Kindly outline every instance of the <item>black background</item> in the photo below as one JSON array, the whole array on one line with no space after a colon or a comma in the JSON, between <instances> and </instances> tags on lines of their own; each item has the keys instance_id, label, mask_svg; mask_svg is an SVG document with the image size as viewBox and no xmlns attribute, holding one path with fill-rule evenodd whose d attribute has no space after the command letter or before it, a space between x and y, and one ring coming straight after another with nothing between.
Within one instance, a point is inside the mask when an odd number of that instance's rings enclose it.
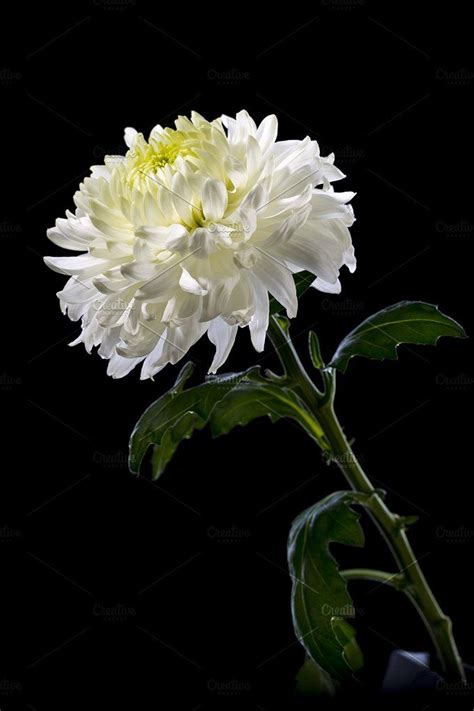
<instances>
[{"instance_id":1,"label":"black background","mask_svg":"<svg viewBox=\"0 0 474 711\"><path fill-rule=\"evenodd\" d=\"M92 3L20 6L17 21L2 31L1 96L20 110L4 134L3 171L13 189L2 207L3 284L8 283L3 303L2 393L6 406L3 483L7 490L1 524L4 581L4 667L1 675L0 708L158 708L292 708L293 681L304 655L292 632L285 547L289 525L300 509L345 484L337 469L325 466L313 444L292 424L260 421L215 441L204 431L183 445L158 484L128 474L126 462L127 438L141 411L173 382L177 370L168 368L153 381L140 382L137 372L118 382L105 377L106 363L66 344L77 335L77 326L61 316L55 294L65 279L45 269L41 255L61 253L46 240L45 230L72 205L72 194L83 175L107 153L123 152L123 128L129 124L146 133L157 123L170 124L177 114L198 110L208 118L246 108L258 120L273 112L279 116L280 138L317 138L324 154L335 150L337 165L348 175L343 188L356 190L353 236L359 263L356 274L343 273L341 296L307 293L291 330L305 358L308 327L316 328L327 356L346 332L376 309L406 298L435 302L472 332L472 268L473 246L471 107L474 66L468 51L472 33L463 4L445 3L437 15L431 5L332 0L277 11L261 7L260 21L249 6L148 5L137 0L98 0ZM411 533L420 560L446 612L454 618L457 641L467 661L473 662L472 499L472 342L443 339L436 348L401 348L399 363L354 362L339 383L338 411L370 476L388 491L390 505L398 512L422 517ZM375 687L393 648L429 649L429 641L409 602L385 588L362 583L352 586L359 614L357 625L367 659L367 681ZM368 524L364 551L337 550L339 560L391 567L389 556ZM240 370L256 362L276 368L272 355L255 355L243 330L226 368ZM211 357L212 347L204 340L192 351L200 380ZM449 705L460 696L448 691Z\"/></svg>"}]
</instances>

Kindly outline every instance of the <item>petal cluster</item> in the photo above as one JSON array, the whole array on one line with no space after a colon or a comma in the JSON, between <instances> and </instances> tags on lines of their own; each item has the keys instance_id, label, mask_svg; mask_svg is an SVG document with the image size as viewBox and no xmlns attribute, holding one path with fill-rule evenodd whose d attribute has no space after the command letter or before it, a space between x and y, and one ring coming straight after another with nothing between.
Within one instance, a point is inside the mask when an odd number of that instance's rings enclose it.
<instances>
[{"instance_id":1,"label":"petal cluster","mask_svg":"<svg viewBox=\"0 0 474 711\"><path fill-rule=\"evenodd\" d=\"M258 126L245 110L234 118L224 116L210 123L197 113L176 120L174 129L155 126L147 140L133 129L125 129L126 155L106 157L103 165L93 166L74 196L75 208L48 230L48 238L60 247L78 253L74 256L44 258L49 268L71 277L58 295L62 310L74 321L82 320L82 332L74 344L82 342L89 352L96 345L100 356L108 360L108 374L120 378L141 363L141 378L150 378L167 364L178 362L205 332L216 349L210 372L215 372L225 361L234 343L238 327L248 327L255 350L263 350L269 315L269 293L285 307L290 318L296 315L298 305L293 274L306 269L316 276L312 285L324 292L340 292L339 270L345 263L352 272L356 266L349 228L355 218L349 202L354 193L333 191L331 183L345 176L333 165L334 156L321 157L317 143L311 139L277 141L277 118L270 114Z\"/></svg>"}]
</instances>

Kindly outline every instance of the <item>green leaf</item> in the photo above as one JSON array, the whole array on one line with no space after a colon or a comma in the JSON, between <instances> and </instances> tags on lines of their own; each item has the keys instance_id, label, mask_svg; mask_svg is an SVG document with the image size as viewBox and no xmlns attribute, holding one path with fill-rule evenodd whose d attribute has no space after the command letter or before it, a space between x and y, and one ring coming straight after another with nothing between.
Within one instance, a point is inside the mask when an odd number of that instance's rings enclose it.
<instances>
[{"instance_id":1,"label":"green leaf","mask_svg":"<svg viewBox=\"0 0 474 711\"><path fill-rule=\"evenodd\" d=\"M304 270L293 275L298 299L305 293L315 279L315 276L310 272ZM270 315L283 311L285 311L284 307L272 296L270 299Z\"/></svg>"},{"instance_id":2,"label":"green leaf","mask_svg":"<svg viewBox=\"0 0 474 711\"><path fill-rule=\"evenodd\" d=\"M363 668L364 664L364 659L363 654L357 642L355 629L343 618L334 617L332 621L333 632L343 648L343 653L350 666L353 671L357 671Z\"/></svg>"},{"instance_id":3,"label":"green leaf","mask_svg":"<svg viewBox=\"0 0 474 711\"><path fill-rule=\"evenodd\" d=\"M288 543L288 562L292 581L292 615L296 633L308 655L336 681L353 680L353 672L360 668L361 655L357 653L354 640L350 633L348 624L344 625L339 618L354 617L352 601L344 577L340 574L338 566L328 547L332 542L361 547L364 543L364 535L359 522L359 515L350 506L354 503L366 504L369 496L348 491L334 493L300 514L295 520L290 531Z\"/></svg>"},{"instance_id":4,"label":"green leaf","mask_svg":"<svg viewBox=\"0 0 474 711\"><path fill-rule=\"evenodd\" d=\"M308 656L298 673L296 679L296 695L311 697L312 696L319 697L323 696L330 697L334 696L335 692L335 688L330 676L312 659Z\"/></svg>"},{"instance_id":5,"label":"green leaf","mask_svg":"<svg viewBox=\"0 0 474 711\"><path fill-rule=\"evenodd\" d=\"M255 369L249 377L237 383L216 406L212 413L211 420L211 429L214 437L225 434L238 425L244 426L257 417L268 416L273 423L284 417L288 417L297 421L304 429L312 437L321 445L321 440L325 439L322 431L307 410L301 399L297 396L295 392L281 384L264 379Z\"/></svg>"},{"instance_id":6,"label":"green leaf","mask_svg":"<svg viewBox=\"0 0 474 711\"><path fill-rule=\"evenodd\" d=\"M318 337L314 331L309 331L309 340L308 342L311 360L313 365L316 369L320 370L324 369L325 365L321 353L320 346Z\"/></svg>"},{"instance_id":7,"label":"green leaf","mask_svg":"<svg viewBox=\"0 0 474 711\"><path fill-rule=\"evenodd\" d=\"M369 317L344 338L338 347L329 365L343 372L346 370L349 360L355 356L362 356L367 358L380 360L397 358L397 346L404 343L417 344L435 344L440 336L448 336L465 338L466 334L463 329L456 321L440 312L437 306L428 303L404 301L386 308Z\"/></svg>"},{"instance_id":8,"label":"green leaf","mask_svg":"<svg viewBox=\"0 0 474 711\"><path fill-rule=\"evenodd\" d=\"M131 436L129 448L129 468L134 473L138 473L144 456L150 446L155 445L152 461L152 474L154 479L158 478L164 470L182 440L190 438L194 430L201 430L207 423L214 407L238 382L248 377L253 369L240 373L210 378L200 385L187 389L182 389L191 372L191 368L187 364L179 375L174 387L147 408L137 423Z\"/></svg>"},{"instance_id":9,"label":"green leaf","mask_svg":"<svg viewBox=\"0 0 474 711\"><path fill-rule=\"evenodd\" d=\"M330 450L320 426L313 418L301 400L293 391L282 384L263 377L258 367L251 368L245 372L211 376L204 383L184 390L184 385L191 372L186 365L186 370L181 372L174 387L162 396L145 411L135 427L130 440L129 467L132 472L138 473L144 457L149 447L154 445L152 460L152 475L155 480L162 474L181 441L190 438L194 431L203 429L206 424L210 425L213 436L225 434L238 425L245 425L257 417L268 416L272 422L284 417L295 419L305 430L326 452Z\"/></svg>"}]
</instances>

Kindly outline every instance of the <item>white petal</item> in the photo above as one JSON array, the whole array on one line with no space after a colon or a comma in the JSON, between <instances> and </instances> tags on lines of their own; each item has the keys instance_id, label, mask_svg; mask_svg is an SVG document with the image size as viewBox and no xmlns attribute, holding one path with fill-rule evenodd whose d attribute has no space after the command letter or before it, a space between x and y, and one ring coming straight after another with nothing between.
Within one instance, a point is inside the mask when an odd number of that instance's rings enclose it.
<instances>
[{"instance_id":1,"label":"white petal","mask_svg":"<svg viewBox=\"0 0 474 711\"><path fill-rule=\"evenodd\" d=\"M214 283L203 298L200 320L203 322L207 322L217 318L220 314L229 312L228 306L231 295L235 287L239 280L239 275Z\"/></svg>"},{"instance_id":2,"label":"white petal","mask_svg":"<svg viewBox=\"0 0 474 711\"><path fill-rule=\"evenodd\" d=\"M97 297L97 292L90 280L82 282L75 277L71 277L66 284L63 290L57 293L58 298L67 303L70 304L87 302Z\"/></svg>"},{"instance_id":3,"label":"white petal","mask_svg":"<svg viewBox=\"0 0 474 711\"><path fill-rule=\"evenodd\" d=\"M183 291L200 296L207 294L207 290L203 288L195 278L182 266L182 272L181 276L179 280L179 285Z\"/></svg>"},{"instance_id":4,"label":"white petal","mask_svg":"<svg viewBox=\"0 0 474 711\"><path fill-rule=\"evenodd\" d=\"M108 375L115 379L121 378L128 374L135 366L143 360L143 357L137 358L126 358L121 356L114 352L110 358L107 370Z\"/></svg>"},{"instance_id":5,"label":"white petal","mask_svg":"<svg viewBox=\"0 0 474 711\"><path fill-rule=\"evenodd\" d=\"M68 250L83 252L87 249L89 240L78 239L73 236L64 233L64 231L57 228L57 227L47 229L47 237L56 245Z\"/></svg>"},{"instance_id":6,"label":"white petal","mask_svg":"<svg viewBox=\"0 0 474 711\"><path fill-rule=\"evenodd\" d=\"M71 321L76 322L84 316L88 310L90 302L85 302L81 303L70 304L66 306L67 314Z\"/></svg>"},{"instance_id":7,"label":"white petal","mask_svg":"<svg viewBox=\"0 0 474 711\"><path fill-rule=\"evenodd\" d=\"M246 142L249 135L256 136L256 126L254 121L249 115L247 111L243 110L236 115L236 120L224 115L221 118L222 122L228 131L228 139L230 144L233 145L241 144Z\"/></svg>"},{"instance_id":8,"label":"white petal","mask_svg":"<svg viewBox=\"0 0 474 711\"><path fill-rule=\"evenodd\" d=\"M272 251L275 256L283 262L293 271L297 271L306 270L330 282L336 279L339 271L340 261L337 254L330 254L324 245L318 244L317 235L312 239L299 235L295 235L288 243L282 246L274 247Z\"/></svg>"},{"instance_id":9,"label":"white petal","mask_svg":"<svg viewBox=\"0 0 474 711\"><path fill-rule=\"evenodd\" d=\"M159 140L164 131L163 127L159 124L156 124L152 129L150 132L149 137L150 140Z\"/></svg>"},{"instance_id":10,"label":"white petal","mask_svg":"<svg viewBox=\"0 0 474 711\"><path fill-rule=\"evenodd\" d=\"M289 189L277 194L275 198L270 197L266 205L262 205L259 212L261 217L267 219L277 217L290 210L297 210L303 207L309 203L311 199L313 188L311 182L311 178L307 176L306 180L308 180L306 186L301 185L297 186L302 189L294 195L290 197L292 190L296 190L295 184L289 186Z\"/></svg>"},{"instance_id":11,"label":"white petal","mask_svg":"<svg viewBox=\"0 0 474 711\"><path fill-rule=\"evenodd\" d=\"M103 235L92 223L89 216L77 217L68 211L66 211L67 219L62 218L58 218L55 224L56 230L63 234L67 239L69 243L64 243L54 240L59 245L68 249L74 249L78 248L82 245L81 251L85 251L91 242L97 239L103 239Z\"/></svg>"},{"instance_id":12,"label":"white petal","mask_svg":"<svg viewBox=\"0 0 474 711\"><path fill-rule=\"evenodd\" d=\"M120 326L115 328L111 328L106 331L102 340L98 353L101 358L108 359L111 357L114 352L115 347L119 339L120 333Z\"/></svg>"},{"instance_id":13,"label":"white petal","mask_svg":"<svg viewBox=\"0 0 474 711\"><path fill-rule=\"evenodd\" d=\"M115 272L109 273L105 276L100 276L93 279L92 282L95 288L101 293L107 295L111 293L118 292L129 286L129 280L122 278L121 274Z\"/></svg>"},{"instance_id":14,"label":"white petal","mask_svg":"<svg viewBox=\"0 0 474 711\"><path fill-rule=\"evenodd\" d=\"M263 166L262 161L262 154L259 143L253 136L249 136L247 143L247 152L246 156L247 160L247 168L248 176L255 180L256 174L260 171Z\"/></svg>"},{"instance_id":15,"label":"white petal","mask_svg":"<svg viewBox=\"0 0 474 711\"><path fill-rule=\"evenodd\" d=\"M302 166L310 164L319 158L319 148L317 142L312 140L308 137L300 141L288 141L275 143L273 149L273 153L276 159L275 166L275 170L280 170L288 165L294 171Z\"/></svg>"},{"instance_id":16,"label":"white petal","mask_svg":"<svg viewBox=\"0 0 474 711\"><path fill-rule=\"evenodd\" d=\"M328 182L334 182L342 179L346 177L344 173L337 168L334 164L334 152L328 156L320 158L322 167L323 178Z\"/></svg>"},{"instance_id":17,"label":"white petal","mask_svg":"<svg viewBox=\"0 0 474 711\"><path fill-rule=\"evenodd\" d=\"M311 206L304 206L303 208L290 214L287 218L280 223L275 231L270 234L270 236L263 241L260 246L270 252L276 247L286 244L293 234L303 226L308 218L311 210Z\"/></svg>"},{"instance_id":18,"label":"white petal","mask_svg":"<svg viewBox=\"0 0 474 711\"><path fill-rule=\"evenodd\" d=\"M216 231L222 227L219 225L214 224L210 226L213 228L212 232L210 228L197 228L192 235L191 240L191 246L193 255L201 259L216 251L217 247L216 242L216 238L223 234Z\"/></svg>"},{"instance_id":19,"label":"white petal","mask_svg":"<svg viewBox=\"0 0 474 711\"><path fill-rule=\"evenodd\" d=\"M94 318L85 326L77 339L69 344L70 346L74 346L82 342L89 353L90 353L93 347L99 345L104 334L104 330ZM84 318L84 323L86 320L86 315Z\"/></svg>"},{"instance_id":20,"label":"white petal","mask_svg":"<svg viewBox=\"0 0 474 711\"><path fill-rule=\"evenodd\" d=\"M255 311L249 325L252 344L257 352L262 352L264 349L265 340L269 322L269 301L267 289L262 284L259 280L252 275L252 279L255 293Z\"/></svg>"},{"instance_id":21,"label":"white petal","mask_svg":"<svg viewBox=\"0 0 474 711\"><path fill-rule=\"evenodd\" d=\"M123 260L100 260L89 254L84 254L76 257L44 257L44 261L48 267L61 274L66 274L71 276L76 274L80 276L81 274L86 278L106 271Z\"/></svg>"},{"instance_id":22,"label":"white petal","mask_svg":"<svg viewBox=\"0 0 474 711\"><path fill-rule=\"evenodd\" d=\"M286 243L273 246L272 253L287 264L293 271L308 270L329 284L335 284L341 268L345 263L353 272L356 265L350 234L348 229L342 221L337 219L322 221L309 219Z\"/></svg>"},{"instance_id":23,"label":"white petal","mask_svg":"<svg viewBox=\"0 0 474 711\"><path fill-rule=\"evenodd\" d=\"M351 245L344 254L344 261L350 272L353 273L356 271L357 261L355 255L355 251L353 245Z\"/></svg>"},{"instance_id":24,"label":"white petal","mask_svg":"<svg viewBox=\"0 0 474 711\"><path fill-rule=\"evenodd\" d=\"M162 369L166 364L166 362L161 362L162 355L164 346L166 342L164 337L159 338L154 348L144 361L141 371L140 379L142 380L150 378ZM166 329L164 334L166 334Z\"/></svg>"},{"instance_id":25,"label":"white petal","mask_svg":"<svg viewBox=\"0 0 474 711\"><path fill-rule=\"evenodd\" d=\"M311 215L311 219L332 219L334 218L343 219L346 225L349 226L354 222L353 210L351 206L346 204L356 195L352 192L344 192L338 193L331 191L323 191L319 189L315 189L312 194L311 201L312 210Z\"/></svg>"},{"instance_id":26,"label":"white petal","mask_svg":"<svg viewBox=\"0 0 474 711\"><path fill-rule=\"evenodd\" d=\"M158 205L161 212L166 222L170 222L175 221L174 219L175 215L173 199L173 195L169 188L164 183L162 187L158 192Z\"/></svg>"},{"instance_id":27,"label":"white petal","mask_svg":"<svg viewBox=\"0 0 474 711\"><path fill-rule=\"evenodd\" d=\"M137 238L134 243L133 248L133 254L134 258L137 262L148 263L152 262L156 255L152 249L147 241L143 239Z\"/></svg>"},{"instance_id":28,"label":"white petal","mask_svg":"<svg viewBox=\"0 0 474 711\"><path fill-rule=\"evenodd\" d=\"M234 156L228 155L224 162L224 168L228 176L232 182L235 188L238 189L243 186L246 182L247 178L246 170L244 164Z\"/></svg>"},{"instance_id":29,"label":"white petal","mask_svg":"<svg viewBox=\"0 0 474 711\"><path fill-rule=\"evenodd\" d=\"M160 224L162 219L162 215L160 210L158 200L156 194L149 191L145 195L143 203L143 209L146 220L146 225L153 225Z\"/></svg>"},{"instance_id":30,"label":"white petal","mask_svg":"<svg viewBox=\"0 0 474 711\"><path fill-rule=\"evenodd\" d=\"M103 178L108 181L110 178L110 168L105 165L94 165L90 167L91 173L91 177L96 179Z\"/></svg>"},{"instance_id":31,"label":"white petal","mask_svg":"<svg viewBox=\"0 0 474 711\"><path fill-rule=\"evenodd\" d=\"M137 275L142 273L143 277L147 273L152 274L145 278L145 282L140 285L140 289L135 294L135 298L140 301L149 302L155 302L159 303L168 300L177 289L180 272L179 266L174 264L170 265L135 265L136 268L141 267L145 267L145 269L136 269L132 272ZM149 272L145 271L147 266L154 266L154 271Z\"/></svg>"},{"instance_id":32,"label":"white petal","mask_svg":"<svg viewBox=\"0 0 474 711\"><path fill-rule=\"evenodd\" d=\"M173 224L167 227L141 226L135 230L135 235L140 238L146 240L152 245L160 249L166 249L172 251L184 251L189 245L189 233L183 225L177 224Z\"/></svg>"},{"instance_id":33,"label":"white petal","mask_svg":"<svg viewBox=\"0 0 474 711\"><path fill-rule=\"evenodd\" d=\"M162 316L162 323L171 323L177 325L182 325L185 320L197 314L201 301L200 297L196 295L181 291L180 291L170 299L167 303Z\"/></svg>"},{"instance_id":34,"label":"white petal","mask_svg":"<svg viewBox=\"0 0 474 711\"><path fill-rule=\"evenodd\" d=\"M264 185L258 183L248 194L242 203L239 209L244 211L248 209L253 210L257 210L267 199L267 194Z\"/></svg>"},{"instance_id":35,"label":"white petal","mask_svg":"<svg viewBox=\"0 0 474 711\"><path fill-rule=\"evenodd\" d=\"M174 364L184 357L188 351L203 334L207 328L207 324L202 324L192 318L182 328L181 326L167 328L166 338L161 361L166 363L167 362Z\"/></svg>"},{"instance_id":36,"label":"white petal","mask_svg":"<svg viewBox=\"0 0 474 711\"><path fill-rule=\"evenodd\" d=\"M310 286L322 292L326 293L335 294L339 294L341 291L341 284L338 278L334 283L327 282L320 278L317 278L312 282Z\"/></svg>"},{"instance_id":37,"label":"white petal","mask_svg":"<svg viewBox=\"0 0 474 711\"><path fill-rule=\"evenodd\" d=\"M137 137L137 133L136 129L130 127L126 127L128 128L125 128L124 136L124 140L128 148L132 148L135 141L136 135Z\"/></svg>"},{"instance_id":38,"label":"white petal","mask_svg":"<svg viewBox=\"0 0 474 711\"><path fill-rule=\"evenodd\" d=\"M260 253L261 258L253 268L253 272L261 281L265 288L286 308L289 319L295 317L297 312L298 302L293 276L288 268L276 258L262 252Z\"/></svg>"},{"instance_id":39,"label":"white petal","mask_svg":"<svg viewBox=\"0 0 474 711\"><path fill-rule=\"evenodd\" d=\"M260 124L258 128L256 137L260 145L262 154L265 155L272 147L276 140L278 129L278 124L277 117L273 114L266 117Z\"/></svg>"},{"instance_id":40,"label":"white petal","mask_svg":"<svg viewBox=\"0 0 474 711\"><path fill-rule=\"evenodd\" d=\"M118 354L126 358L135 357L147 357L154 348L166 326L162 323L153 321L149 322L142 321L138 321L136 329L132 332L127 329L128 324L124 322L120 331L121 340L116 349Z\"/></svg>"},{"instance_id":41,"label":"white petal","mask_svg":"<svg viewBox=\"0 0 474 711\"><path fill-rule=\"evenodd\" d=\"M173 178L172 185L172 201L176 212L185 224L190 224L192 221L193 199L193 193L188 182L181 173L176 173Z\"/></svg>"},{"instance_id":42,"label":"white petal","mask_svg":"<svg viewBox=\"0 0 474 711\"><path fill-rule=\"evenodd\" d=\"M227 359L235 340L238 327L237 325L231 326L227 324L222 318L216 318L211 323L208 330L208 336L210 341L215 345L216 349L215 355L209 370L210 373L215 373L224 363Z\"/></svg>"},{"instance_id":43,"label":"white petal","mask_svg":"<svg viewBox=\"0 0 474 711\"><path fill-rule=\"evenodd\" d=\"M287 140L283 141L278 141L274 144L272 149L272 153L276 160L276 165L294 150L294 149L302 143L298 140Z\"/></svg>"},{"instance_id":44,"label":"white petal","mask_svg":"<svg viewBox=\"0 0 474 711\"><path fill-rule=\"evenodd\" d=\"M143 280L144 281L155 279L163 268L156 264L146 263L139 263L134 261L123 266L120 271L123 276L131 280L139 282Z\"/></svg>"},{"instance_id":45,"label":"white petal","mask_svg":"<svg viewBox=\"0 0 474 711\"><path fill-rule=\"evenodd\" d=\"M209 125L209 122L200 114L196 111L193 110L191 113L191 118L192 122L195 126L199 128L203 125Z\"/></svg>"},{"instance_id":46,"label":"white petal","mask_svg":"<svg viewBox=\"0 0 474 711\"><path fill-rule=\"evenodd\" d=\"M87 243L83 240L78 240L70 237L66 235L58 229L53 227L47 230L47 237L55 244L65 249L68 249L72 251L78 251L83 252L87 247Z\"/></svg>"},{"instance_id":47,"label":"white petal","mask_svg":"<svg viewBox=\"0 0 474 711\"><path fill-rule=\"evenodd\" d=\"M238 280L237 280L226 305L220 316L224 318L229 325L247 326L249 324L254 312L254 292L249 278L246 272L240 271Z\"/></svg>"},{"instance_id":48,"label":"white petal","mask_svg":"<svg viewBox=\"0 0 474 711\"><path fill-rule=\"evenodd\" d=\"M205 181L202 191L202 207L206 219L212 221L217 221L222 218L227 207L227 199L228 201L227 191L222 181L216 180L211 178Z\"/></svg>"},{"instance_id":49,"label":"white petal","mask_svg":"<svg viewBox=\"0 0 474 711\"><path fill-rule=\"evenodd\" d=\"M131 301L136 288L134 284L131 287L117 294L111 294L103 300L94 303L94 309L96 313L96 318L99 324L105 328L117 325L124 320L125 313L131 308Z\"/></svg>"}]
</instances>

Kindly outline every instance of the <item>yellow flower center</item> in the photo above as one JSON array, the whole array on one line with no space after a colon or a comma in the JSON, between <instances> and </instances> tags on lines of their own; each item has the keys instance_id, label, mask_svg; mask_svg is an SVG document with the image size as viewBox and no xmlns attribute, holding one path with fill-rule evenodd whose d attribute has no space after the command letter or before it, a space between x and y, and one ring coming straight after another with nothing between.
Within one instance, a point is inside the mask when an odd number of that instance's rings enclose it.
<instances>
[{"instance_id":1,"label":"yellow flower center","mask_svg":"<svg viewBox=\"0 0 474 711\"><path fill-rule=\"evenodd\" d=\"M127 181L132 184L138 179L156 175L157 171L175 162L178 156L185 157L192 154L189 138L183 132L170 129L166 129L160 137L147 142L142 135L138 136L134 146L126 153Z\"/></svg>"},{"instance_id":2,"label":"yellow flower center","mask_svg":"<svg viewBox=\"0 0 474 711\"><path fill-rule=\"evenodd\" d=\"M170 144L166 145L160 144L159 149L157 152L150 146L147 152L146 160L143 164L143 171L149 171L156 172L156 170L163 167L167 164L172 164L180 153L180 146Z\"/></svg>"}]
</instances>

